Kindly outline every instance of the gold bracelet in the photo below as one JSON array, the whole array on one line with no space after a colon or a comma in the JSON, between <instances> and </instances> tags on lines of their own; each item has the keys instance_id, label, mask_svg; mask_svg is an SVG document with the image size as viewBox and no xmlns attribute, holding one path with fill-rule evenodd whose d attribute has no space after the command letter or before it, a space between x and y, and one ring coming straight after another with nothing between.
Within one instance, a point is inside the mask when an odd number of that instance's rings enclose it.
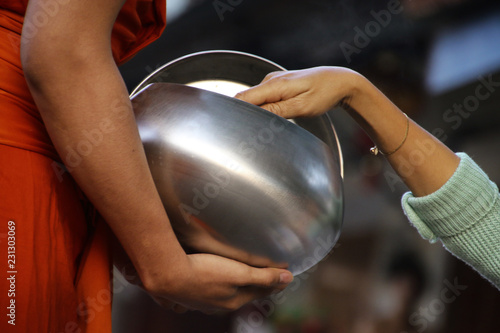
<instances>
[{"instance_id":1,"label":"gold bracelet","mask_svg":"<svg viewBox=\"0 0 500 333\"><path fill-rule=\"evenodd\" d=\"M370 153L374 155L380 154L386 156L393 154L401 148L405 142L407 138L409 129L409 118L406 113L402 113L405 115L407 123L406 126L406 130L405 135L402 141L398 147L394 150L388 153L385 153L380 150L376 145L374 147L370 148Z\"/></svg>"}]
</instances>

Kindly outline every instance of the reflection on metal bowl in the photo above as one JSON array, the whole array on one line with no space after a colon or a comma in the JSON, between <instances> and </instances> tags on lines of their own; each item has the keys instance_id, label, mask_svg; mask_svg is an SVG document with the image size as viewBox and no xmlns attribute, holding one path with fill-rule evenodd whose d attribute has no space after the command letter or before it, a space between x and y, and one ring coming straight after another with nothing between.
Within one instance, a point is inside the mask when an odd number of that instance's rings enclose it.
<instances>
[{"instance_id":1,"label":"reflection on metal bowl","mask_svg":"<svg viewBox=\"0 0 500 333\"><path fill-rule=\"evenodd\" d=\"M161 71L155 73L134 91L132 99L141 136L154 180L180 242L190 251L215 253L256 266L287 266L295 275L305 271L324 258L331 250L339 236L342 223L343 198L342 183L342 161L335 133L327 117L314 118L295 124L262 109L230 97L185 85L191 83L213 86L214 77L196 78L184 84L152 83L161 75ZM234 79L217 76L217 80L232 83ZM237 53L237 57L250 57L254 56ZM246 86L254 83L234 82ZM168 73L168 66L162 70Z\"/></svg>"}]
</instances>

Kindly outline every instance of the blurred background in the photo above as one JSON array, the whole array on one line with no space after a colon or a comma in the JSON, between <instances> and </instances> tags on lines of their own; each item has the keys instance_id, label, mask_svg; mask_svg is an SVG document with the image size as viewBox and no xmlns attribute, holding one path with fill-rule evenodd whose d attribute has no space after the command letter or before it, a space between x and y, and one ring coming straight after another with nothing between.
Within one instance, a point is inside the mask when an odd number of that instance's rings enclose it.
<instances>
[{"instance_id":1,"label":"blurred background","mask_svg":"<svg viewBox=\"0 0 500 333\"><path fill-rule=\"evenodd\" d=\"M358 71L371 80L404 111L455 151L467 151L497 184L500 176L500 2L484 0L286 0L168 0L168 25L162 37L120 68L130 91L158 67L181 56L200 51L223 49L247 52L269 59L290 70L324 65L346 66ZM113 325L115 333L163 332L248 333L252 332L307 333L329 333L500 332L500 292L438 244L430 244L421 238L405 217L400 206L400 197L407 189L382 158L369 155L371 141L341 109L330 113L339 136L344 156L345 180L345 213L342 234L332 253L312 270L298 276L285 292L272 298L252 303L235 313L208 316L197 312L178 314L160 308L137 288L129 286L118 277L115 281Z\"/></svg>"}]
</instances>

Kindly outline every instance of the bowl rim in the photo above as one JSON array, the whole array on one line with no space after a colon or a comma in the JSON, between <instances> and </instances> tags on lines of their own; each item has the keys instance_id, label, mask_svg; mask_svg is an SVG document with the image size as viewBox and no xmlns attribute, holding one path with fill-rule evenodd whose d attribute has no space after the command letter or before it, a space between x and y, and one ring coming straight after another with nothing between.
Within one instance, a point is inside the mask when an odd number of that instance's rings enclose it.
<instances>
[{"instance_id":1,"label":"bowl rim","mask_svg":"<svg viewBox=\"0 0 500 333\"><path fill-rule=\"evenodd\" d=\"M166 63L152 72L141 81L132 91L129 96L131 99L152 83L158 83L162 82L171 83L177 83L179 82L163 81L154 81L155 78L161 75L170 68L179 64L187 60L193 60L199 57L210 56L224 56L231 55L256 60L261 63L272 66L278 71L286 71L287 69L276 63L263 57L241 51L229 50L206 50L192 53L182 56ZM342 151L339 139L333 123L327 113L320 116L325 119L328 123L336 143L336 148L338 152L338 157L340 174L342 181L344 178L344 164ZM182 84L189 85L195 82L199 82L201 80L192 80ZM212 78L207 78L206 81L215 80ZM225 81L231 81L233 80L227 79ZM240 82L234 82L236 83L243 84ZM250 88L252 86L246 85ZM217 78L217 79L222 80L221 78Z\"/></svg>"}]
</instances>

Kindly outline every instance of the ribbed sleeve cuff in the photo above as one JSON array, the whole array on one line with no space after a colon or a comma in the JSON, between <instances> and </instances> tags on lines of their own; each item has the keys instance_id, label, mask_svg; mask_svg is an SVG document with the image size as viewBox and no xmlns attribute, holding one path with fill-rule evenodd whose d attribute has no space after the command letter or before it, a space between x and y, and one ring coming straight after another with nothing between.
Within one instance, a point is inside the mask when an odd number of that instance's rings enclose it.
<instances>
[{"instance_id":1,"label":"ribbed sleeve cuff","mask_svg":"<svg viewBox=\"0 0 500 333\"><path fill-rule=\"evenodd\" d=\"M406 215L422 236L424 238L434 242L441 238L447 237L459 234L470 228L490 211L498 197L498 188L472 159L466 153L457 153L461 160L454 174L442 187L432 194L421 197L414 197L410 192L403 194L402 205Z\"/></svg>"}]
</instances>

